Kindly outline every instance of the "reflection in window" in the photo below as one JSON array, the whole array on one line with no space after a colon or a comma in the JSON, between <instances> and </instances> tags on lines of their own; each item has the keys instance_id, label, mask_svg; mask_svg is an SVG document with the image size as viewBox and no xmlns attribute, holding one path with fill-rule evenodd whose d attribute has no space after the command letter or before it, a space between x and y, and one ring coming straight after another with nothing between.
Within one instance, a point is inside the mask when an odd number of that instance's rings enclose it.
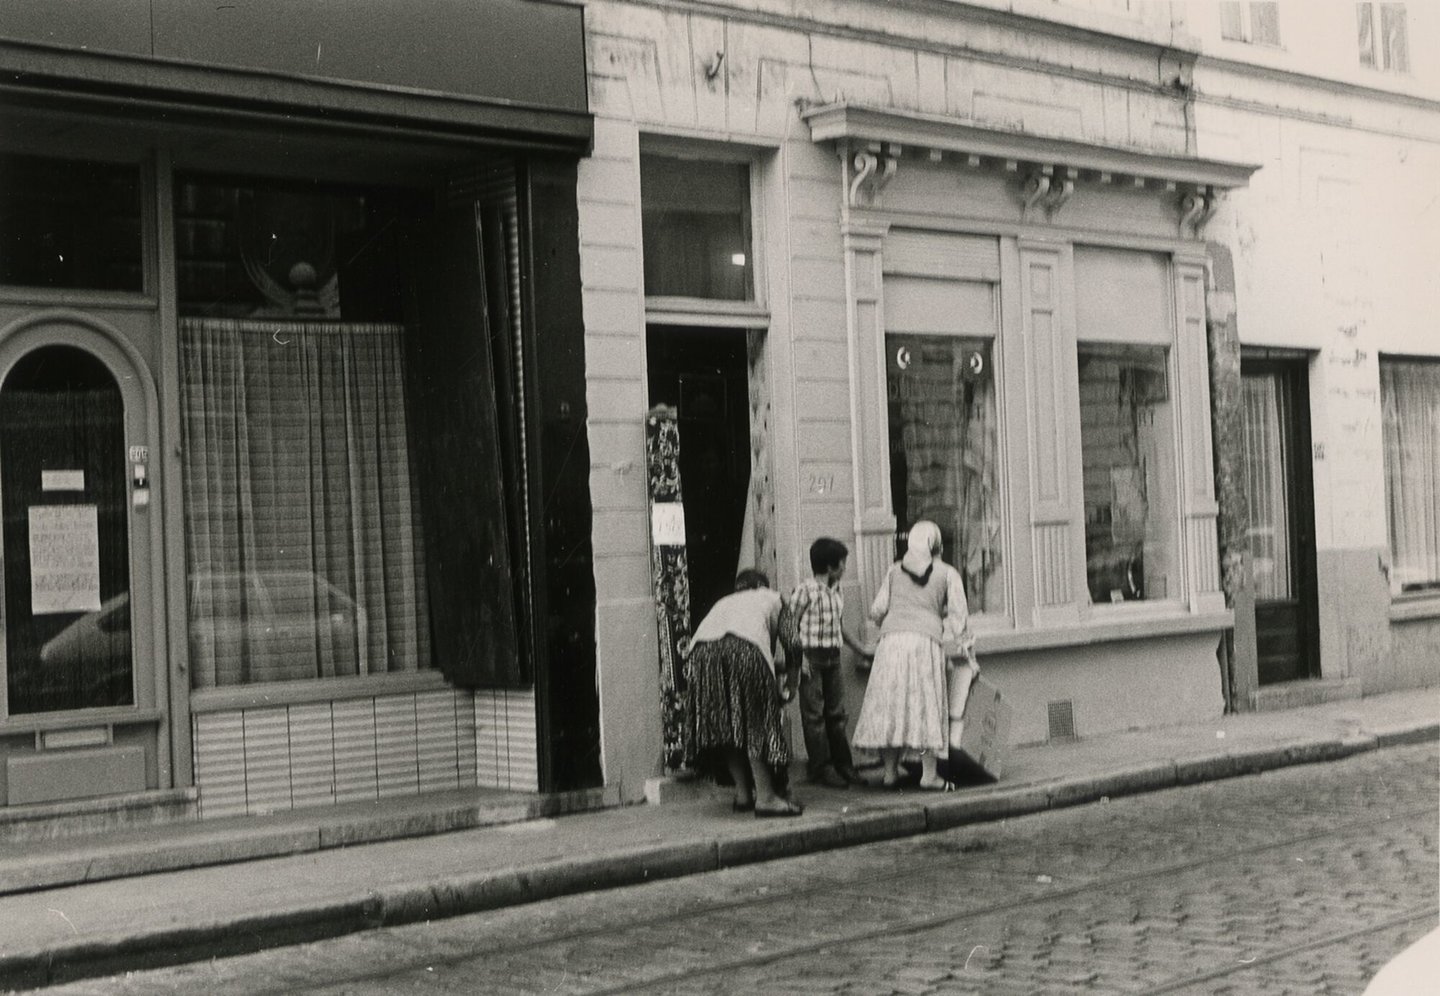
<instances>
[{"instance_id":1,"label":"reflection in window","mask_svg":"<svg viewBox=\"0 0 1440 996\"><path fill-rule=\"evenodd\" d=\"M1078 357L1088 592L1093 604L1176 597L1177 560L1175 531L1178 515L1175 475L1173 410L1167 386L1165 348L1156 346L1081 344Z\"/></svg>"},{"instance_id":2,"label":"reflection in window","mask_svg":"<svg viewBox=\"0 0 1440 996\"><path fill-rule=\"evenodd\" d=\"M187 315L237 318L288 317L398 321L403 285L385 266L396 258L402 219L414 209L393 192L290 186L268 183L193 177L180 179L176 187L175 232L177 291L182 311Z\"/></svg>"},{"instance_id":3,"label":"reflection in window","mask_svg":"<svg viewBox=\"0 0 1440 996\"><path fill-rule=\"evenodd\" d=\"M122 399L117 383L106 366L90 353L68 346L47 346L27 354L11 369L0 392L0 500L3 504L5 659L9 710L12 715L134 704L131 638L127 525L129 502Z\"/></svg>"},{"instance_id":4,"label":"reflection in window","mask_svg":"<svg viewBox=\"0 0 1440 996\"><path fill-rule=\"evenodd\" d=\"M997 412L990 339L894 333L886 335L888 411L892 500L901 536L917 519L931 519L941 528L946 560L962 572L972 612L1000 612L1006 608L999 479Z\"/></svg>"},{"instance_id":5,"label":"reflection in window","mask_svg":"<svg viewBox=\"0 0 1440 996\"><path fill-rule=\"evenodd\" d=\"M1380 359L1387 515L1392 562L1391 583L1396 592L1440 591L1440 361Z\"/></svg>"},{"instance_id":6,"label":"reflection in window","mask_svg":"<svg viewBox=\"0 0 1440 996\"><path fill-rule=\"evenodd\" d=\"M641 159L643 238L645 290L646 296L678 296L739 301L754 300L750 212L749 167L744 164L708 162L644 154Z\"/></svg>"},{"instance_id":7,"label":"reflection in window","mask_svg":"<svg viewBox=\"0 0 1440 996\"><path fill-rule=\"evenodd\" d=\"M512 598L510 591L475 591L444 582L438 568L504 558L502 471L495 438L520 432L509 404L497 414L496 385L520 382L518 335L521 329L517 185L513 171L498 169L474 205L435 207L393 191L311 185L303 188L199 177L182 178L175 207L190 672L193 688L353 677L459 665L441 646L502 646L495 616L484 616L485 632L473 632L481 613ZM442 618L432 630L431 606Z\"/></svg>"},{"instance_id":8,"label":"reflection in window","mask_svg":"<svg viewBox=\"0 0 1440 996\"><path fill-rule=\"evenodd\" d=\"M68 290L143 291L140 176L136 165L71 161L23 155L0 155L0 284Z\"/></svg>"},{"instance_id":9,"label":"reflection in window","mask_svg":"<svg viewBox=\"0 0 1440 996\"><path fill-rule=\"evenodd\" d=\"M429 661L428 630L407 424L402 327L353 323L286 323L277 344L275 322L217 319L181 319L181 382L184 393L186 536L189 569L191 673L194 687L362 675L370 669L411 672Z\"/></svg>"}]
</instances>

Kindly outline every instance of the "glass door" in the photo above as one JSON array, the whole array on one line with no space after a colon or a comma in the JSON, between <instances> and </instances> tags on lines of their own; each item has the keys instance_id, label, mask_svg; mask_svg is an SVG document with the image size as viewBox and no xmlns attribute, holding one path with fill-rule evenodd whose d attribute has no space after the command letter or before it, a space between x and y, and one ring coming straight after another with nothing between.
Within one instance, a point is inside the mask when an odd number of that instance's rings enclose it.
<instances>
[{"instance_id":1,"label":"glass door","mask_svg":"<svg viewBox=\"0 0 1440 996\"><path fill-rule=\"evenodd\" d=\"M7 712L12 716L135 705L131 624L127 462L125 447L124 409L118 382L97 357L71 345L50 345L28 352L8 371L0 391L0 502L3 506L4 599Z\"/></svg>"},{"instance_id":2,"label":"glass door","mask_svg":"<svg viewBox=\"0 0 1440 996\"><path fill-rule=\"evenodd\" d=\"M1261 685L1317 676L1318 621L1315 583L1312 488L1309 455L1308 407L1304 360L1244 359L1242 363L1244 478L1249 514L1248 532L1256 606L1259 681Z\"/></svg>"}]
</instances>

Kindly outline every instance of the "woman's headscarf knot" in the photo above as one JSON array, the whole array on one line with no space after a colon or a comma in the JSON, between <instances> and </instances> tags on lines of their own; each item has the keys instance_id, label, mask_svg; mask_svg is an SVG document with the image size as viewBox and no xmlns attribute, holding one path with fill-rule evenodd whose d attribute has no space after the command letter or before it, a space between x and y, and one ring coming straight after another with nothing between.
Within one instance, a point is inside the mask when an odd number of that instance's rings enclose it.
<instances>
[{"instance_id":1,"label":"woman's headscarf knot","mask_svg":"<svg viewBox=\"0 0 1440 996\"><path fill-rule=\"evenodd\" d=\"M902 558L901 565L904 570L922 584L927 580L934 559L941 553L942 541L940 529L933 521L921 520L913 524L908 533L907 551Z\"/></svg>"}]
</instances>

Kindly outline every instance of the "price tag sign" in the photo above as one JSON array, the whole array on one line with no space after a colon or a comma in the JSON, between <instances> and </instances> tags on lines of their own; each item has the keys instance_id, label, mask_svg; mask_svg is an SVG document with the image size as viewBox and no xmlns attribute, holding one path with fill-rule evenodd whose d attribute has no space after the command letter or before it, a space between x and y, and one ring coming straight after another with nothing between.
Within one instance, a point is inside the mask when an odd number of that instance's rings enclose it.
<instances>
[{"instance_id":1,"label":"price tag sign","mask_svg":"<svg viewBox=\"0 0 1440 996\"><path fill-rule=\"evenodd\" d=\"M684 546L686 541L683 504L678 502L655 503L652 509L652 543L656 546Z\"/></svg>"}]
</instances>

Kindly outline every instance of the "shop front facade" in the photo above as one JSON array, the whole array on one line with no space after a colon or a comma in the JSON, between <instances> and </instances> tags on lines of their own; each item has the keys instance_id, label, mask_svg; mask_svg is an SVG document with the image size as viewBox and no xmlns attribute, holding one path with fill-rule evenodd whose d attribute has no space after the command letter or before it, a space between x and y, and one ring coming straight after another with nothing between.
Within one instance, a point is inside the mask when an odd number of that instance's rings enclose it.
<instances>
[{"instance_id":1,"label":"shop front facade","mask_svg":"<svg viewBox=\"0 0 1440 996\"><path fill-rule=\"evenodd\" d=\"M0 132L0 490L4 519L4 637L0 660L0 803L13 807L166 792L207 818L479 787L547 793L601 785L588 496L585 466L585 404L575 174L593 134L585 93L583 12L575 5L503 0L462 11L442 3L348 12L322 5L10 4L0 19L4 127Z\"/></svg>"},{"instance_id":2,"label":"shop front facade","mask_svg":"<svg viewBox=\"0 0 1440 996\"><path fill-rule=\"evenodd\" d=\"M807 547L822 534L842 539L852 552L843 590L851 630L866 633L865 609L911 523L925 517L941 525L948 559L964 574L984 670L1015 706L1013 738L1018 745L1194 721L1268 704L1258 687L1292 680L1261 669L1258 629L1303 625L1257 595L1252 469L1275 457L1257 450L1242 407L1281 356L1254 351L1265 337L1246 317L1251 301L1294 293L1267 252L1296 237L1252 189L1291 182L1292 171L1226 121L1239 113L1236 93L1202 90L1202 73L1246 75L1221 58L1221 25L1171 5L957 3L882 5L841 1L804 5L594 2L586 7L595 153L580 166L580 237L590 403L598 647L607 775L627 798L671 765L676 684L673 589L664 579L679 535L652 512L644 413L662 404L676 421L692 625L740 566L759 566L785 591L808 573ZM1319 581L1314 627L1327 656L1348 624L1335 622L1349 568L1320 555ZM1367 690L1435 682L1431 663L1408 675L1394 670ZM1413 321L1404 348L1434 355L1433 340ZM851 719L864 692L864 669L848 669ZM1364 459L1379 481L1379 429ZM1335 495L1334 516L1350 516L1354 498ZM1398 171L1413 194L1424 172Z\"/></svg>"}]
</instances>

